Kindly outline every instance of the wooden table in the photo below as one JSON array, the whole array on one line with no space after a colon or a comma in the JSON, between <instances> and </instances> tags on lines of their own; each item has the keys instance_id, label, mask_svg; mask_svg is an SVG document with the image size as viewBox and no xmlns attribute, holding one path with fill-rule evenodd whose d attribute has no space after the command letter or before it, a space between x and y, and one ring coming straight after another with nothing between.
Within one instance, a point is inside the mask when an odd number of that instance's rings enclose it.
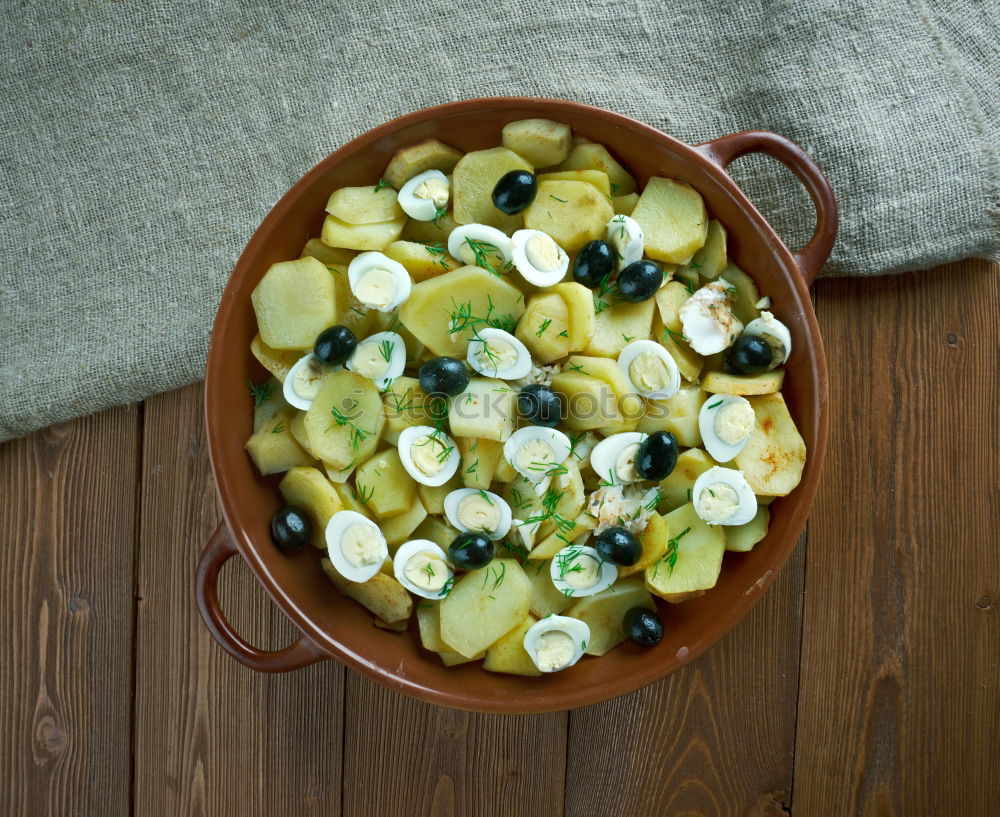
<instances>
[{"instance_id":1,"label":"wooden table","mask_svg":"<svg viewBox=\"0 0 1000 817\"><path fill-rule=\"evenodd\" d=\"M927 815L1000 815L1000 469L997 464L1000 270L982 262L966 262L926 273L869 281L822 281L814 292L831 368L831 442L825 474L808 530L775 585L738 628L702 658L659 684L617 700L574 712L531 717L481 716L435 708L393 694L330 661L280 678L244 670L215 646L197 615L192 594L195 558L219 519L202 428L201 387L195 386L56 427L0 447L0 481L3 497L0 591L4 649L0 683L0 798L11 815L437 815L573 815ZM241 564L225 572L222 603L240 631L262 646L283 646L293 632Z\"/></svg>"}]
</instances>

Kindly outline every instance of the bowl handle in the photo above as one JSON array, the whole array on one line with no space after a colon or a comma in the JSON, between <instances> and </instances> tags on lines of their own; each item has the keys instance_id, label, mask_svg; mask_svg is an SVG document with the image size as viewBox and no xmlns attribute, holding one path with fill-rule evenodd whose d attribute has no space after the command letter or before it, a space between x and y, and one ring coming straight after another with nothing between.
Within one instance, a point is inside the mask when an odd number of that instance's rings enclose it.
<instances>
[{"instance_id":1,"label":"bowl handle","mask_svg":"<svg viewBox=\"0 0 1000 817\"><path fill-rule=\"evenodd\" d=\"M243 665L260 672L275 673L296 670L325 659L330 656L302 633L289 647L276 651L266 651L255 648L238 635L223 615L217 593L218 574L223 564L239 552L226 523L222 520L201 554L196 575L196 599L200 613L209 631L222 648Z\"/></svg>"},{"instance_id":2,"label":"bowl handle","mask_svg":"<svg viewBox=\"0 0 1000 817\"><path fill-rule=\"evenodd\" d=\"M694 146L697 151L724 170L735 159L748 153L759 152L774 158L790 169L806 188L816 209L817 221L813 235L805 246L792 254L807 286L812 284L832 250L838 230L838 208L831 185L815 161L800 147L789 139L769 131L745 131L728 135Z\"/></svg>"}]
</instances>

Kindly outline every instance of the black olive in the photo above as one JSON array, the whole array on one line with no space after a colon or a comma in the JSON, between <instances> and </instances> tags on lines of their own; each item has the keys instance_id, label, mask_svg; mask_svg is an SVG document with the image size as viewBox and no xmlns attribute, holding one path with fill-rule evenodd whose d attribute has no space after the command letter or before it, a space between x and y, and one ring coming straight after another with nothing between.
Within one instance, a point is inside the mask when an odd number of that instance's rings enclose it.
<instances>
[{"instance_id":1,"label":"black olive","mask_svg":"<svg viewBox=\"0 0 1000 817\"><path fill-rule=\"evenodd\" d=\"M647 647L652 647L659 643L663 636L663 624L656 612L642 607L633 607L626 612L623 618L623 630L627 639L638 646Z\"/></svg>"},{"instance_id":2,"label":"black olive","mask_svg":"<svg viewBox=\"0 0 1000 817\"><path fill-rule=\"evenodd\" d=\"M635 463L636 470L642 478L650 480L660 480L670 475L675 468L679 452L677 440L671 432L658 431L648 435L640 444Z\"/></svg>"},{"instance_id":3,"label":"black olive","mask_svg":"<svg viewBox=\"0 0 1000 817\"><path fill-rule=\"evenodd\" d=\"M773 351L771 346L763 337L743 334L739 336L736 340L726 351L723 358L725 366L732 371L744 374L754 374L765 371L771 366L773 358Z\"/></svg>"},{"instance_id":4,"label":"black olive","mask_svg":"<svg viewBox=\"0 0 1000 817\"><path fill-rule=\"evenodd\" d=\"M641 556L642 550L640 541L631 531L622 527L609 527L597 535L595 548L605 561L610 561L618 565L627 566L635 564Z\"/></svg>"},{"instance_id":5,"label":"black olive","mask_svg":"<svg viewBox=\"0 0 1000 817\"><path fill-rule=\"evenodd\" d=\"M325 330L318 336L315 342L313 353L321 362L330 365L342 365L353 353L357 347L358 341L354 333L349 327L342 325L336 325Z\"/></svg>"},{"instance_id":6,"label":"black olive","mask_svg":"<svg viewBox=\"0 0 1000 817\"><path fill-rule=\"evenodd\" d=\"M426 394L432 397L454 396L461 393L467 388L469 381L469 374L463 362L455 358L447 357L439 357L431 360L421 366L418 373L420 386Z\"/></svg>"},{"instance_id":7,"label":"black olive","mask_svg":"<svg viewBox=\"0 0 1000 817\"><path fill-rule=\"evenodd\" d=\"M271 518L271 532L272 538L276 545L282 552L290 554L299 551L309 543L312 533L312 524L305 511L298 507L289 505L278 509Z\"/></svg>"},{"instance_id":8,"label":"black olive","mask_svg":"<svg viewBox=\"0 0 1000 817\"><path fill-rule=\"evenodd\" d=\"M558 393L546 386L539 384L530 384L521 389L518 396L518 408L521 415L533 425L548 427L555 427L561 418L562 408L562 401Z\"/></svg>"},{"instance_id":9,"label":"black olive","mask_svg":"<svg viewBox=\"0 0 1000 817\"><path fill-rule=\"evenodd\" d=\"M602 281L613 273L616 263L616 253L608 242L601 240L595 240L585 244L576 257L573 267L573 278L577 283L590 288L598 287Z\"/></svg>"},{"instance_id":10,"label":"black olive","mask_svg":"<svg viewBox=\"0 0 1000 817\"><path fill-rule=\"evenodd\" d=\"M484 535L472 532L464 532L458 535L448 548L449 559L454 566L463 569L472 570L484 567L493 560L495 553L494 544Z\"/></svg>"},{"instance_id":11,"label":"black olive","mask_svg":"<svg viewBox=\"0 0 1000 817\"><path fill-rule=\"evenodd\" d=\"M617 281L617 288L621 298L629 302L639 302L647 300L654 295L663 283L663 270L657 263L647 260L639 260L628 265L619 273Z\"/></svg>"},{"instance_id":12,"label":"black olive","mask_svg":"<svg viewBox=\"0 0 1000 817\"><path fill-rule=\"evenodd\" d=\"M504 213L513 215L522 211L534 200L537 190L537 181L535 175L525 170L514 170L507 173L498 180L492 192L492 200L495 207Z\"/></svg>"}]
</instances>

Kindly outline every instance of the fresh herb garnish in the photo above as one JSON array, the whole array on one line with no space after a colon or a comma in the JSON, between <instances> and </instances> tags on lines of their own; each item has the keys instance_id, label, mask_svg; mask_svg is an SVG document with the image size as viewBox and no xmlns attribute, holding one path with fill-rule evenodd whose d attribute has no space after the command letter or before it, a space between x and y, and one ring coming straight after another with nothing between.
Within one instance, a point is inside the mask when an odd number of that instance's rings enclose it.
<instances>
[{"instance_id":1,"label":"fresh herb garnish","mask_svg":"<svg viewBox=\"0 0 1000 817\"><path fill-rule=\"evenodd\" d=\"M274 382L266 382L258 386L248 379L247 382L249 390L254 402L254 409L258 408L270 397L274 390L275 386Z\"/></svg>"},{"instance_id":2,"label":"fresh herb garnish","mask_svg":"<svg viewBox=\"0 0 1000 817\"><path fill-rule=\"evenodd\" d=\"M282 433L285 429L283 424L280 420L271 431L272 434L277 434Z\"/></svg>"},{"instance_id":3,"label":"fresh herb garnish","mask_svg":"<svg viewBox=\"0 0 1000 817\"><path fill-rule=\"evenodd\" d=\"M387 339L379 342L379 350L382 357L387 363L390 362L392 353L395 345L393 341Z\"/></svg>"},{"instance_id":4,"label":"fresh herb garnish","mask_svg":"<svg viewBox=\"0 0 1000 817\"><path fill-rule=\"evenodd\" d=\"M380 178L374 187L373 192L376 193L382 189L391 186L384 178Z\"/></svg>"},{"instance_id":5,"label":"fresh herb garnish","mask_svg":"<svg viewBox=\"0 0 1000 817\"><path fill-rule=\"evenodd\" d=\"M672 575L678 558L678 544L685 535L690 532L691 528L689 527L675 537L668 540L667 544L667 548L663 556L655 563L654 567L653 578L655 579L661 562L667 566L668 571L668 575Z\"/></svg>"},{"instance_id":6,"label":"fresh herb garnish","mask_svg":"<svg viewBox=\"0 0 1000 817\"><path fill-rule=\"evenodd\" d=\"M490 505L495 505L489 494L483 489L479 489L478 493L479 493L482 498Z\"/></svg>"},{"instance_id":7,"label":"fresh herb garnish","mask_svg":"<svg viewBox=\"0 0 1000 817\"><path fill-rule=\"evenodd\" d=\"M720 399L714 403L707 406L708 409L712 409L722 405L724 401Z\"/></svg>"},{"instance_id":8,"label":"fresh herb garnish","mask_svg":"<svg viewBox=\"0 0 1000 817\"><path fill-rule=\"evenodd\" d=\"M541 337L544 332L548 329L553 319L545 319L539 326L539 328L536 333L536 336Z\"/></svg>"},{"instance_id":9,"label":"fresh herb garnish","mask_svg":"<svg viewBox=\"0 0 1000 817\"><path fill-rule=\"evenodd\" d=\"M478 241L470 237L466 237L465 242L473 252L475 265L488 271L499 278L501 275L491 263L488 258L488 254L501 255L500 251L498 247L490 242Z\"/></svg>"},{"instance_id":10,"label":"fresh herb garnish","mask_svg":"<svg viewBox=\"0 0 1000 817\"><path fill-rule=\"evenodd\" d=\"M551 194L550 193L550 197L555 200L564 203L568 202L567 201L566 199L563 199Z\"/></svg>"},{"instance_id":11,"label":"fresh herb garnish","mask_svg":"<svg viewBox=\"0 0 1000 817\"><path fill-rule=\"evenodd\" d=\"M436 227L440 228L440 225L438 223L440 219L447 217L448 213L447 208L437 208L434 216L432 222Z\"/></svg>"}]
</instances>

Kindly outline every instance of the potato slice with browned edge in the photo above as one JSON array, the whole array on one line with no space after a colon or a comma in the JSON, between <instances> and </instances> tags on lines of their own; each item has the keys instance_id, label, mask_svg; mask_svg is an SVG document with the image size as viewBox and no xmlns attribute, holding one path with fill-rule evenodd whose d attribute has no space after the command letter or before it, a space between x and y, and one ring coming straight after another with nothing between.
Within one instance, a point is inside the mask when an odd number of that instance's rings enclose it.
<instances>
[{"instance_id":1,"label":"potato slice with browned edge","mask_svg":"<svg viewBox=\"0 0 1000 817\"><path fill-rule=\"evenodd\" d=\"M370 456L377 447L385 422L380 393L371 380L348 370L340 370L325 375L319 391L306 414L305 422L311 449L315 454L334 468L345 469Z\"/></svg>"},{"instance_id":2,"label":"potato slice with browned edge","mask_svg":"<svg viewBox=\"0 0 1000 817\"><path fill-rule=\"evenodd\" d=\"M390 624L408 619L412 612L412 599L409 592L392 576L379 572L366 582L351 582L336 571L329 559L324 558L320 561L323 571L340 592L360 603L383 621Z\"/></svg>"},{"instance_id":3,"label":"potato slice with browned edge","mask_svg":"<svg viewBox=\"0 0 1000 817\"><path fill-rule=\"evenodd\" d=\"M784 372L781 368L752 375L739 375L715 371L707 373L703 379L701 384L706 392L744 396L770 394L779 391L783 383Z\"/></svg>"},{"instance_id":4,"label":"potato slice with browned edge","mask_svg":"<svg viewBox=\"0 0 1000 817\"><path fill-rule=\"evenodd\" d=\"M262 337L257 333L251 343L251 352L261 365L277 378L282 383L290 370L303 354L302 350L294 349L274 349L264 343Z\"/></svg>"},{"instance_id":5,"label":"potato slice with browned edge","mask_svg":"<svg viewBox=\"0 0 1000 817\"><path fill-rule=\"evenodd\" d=\"M396 151L383 174L383 180L398 190L410 179L428 170L438 170L449 175L462 156L461 152L435 139L427 139L403 147Z\"/></svg>"},{"instance_id":6,"label":"potato slice with browned edge","mask_svg":"<svg viewBox=\"0 0 1000 817\"><path fill-rule=\"evenodd\" d=\"M531 583L515 559L496 559L486 567L470 572L458 580L449 594L441 603L441 635L446 644L460 654L470 659L488 648L502 636L519 624L528 615L531 596Z\"/></svg>"},{"instance_id":7,"label":"potato slice with browned edge","mask_svg":"<svg viewBox=\"0 0 1000 817\"><path fill-rule=\"evenodd\" d=\"M347 187L336 190L329 197L326 208L326 212L344 222L350 224L369 224L399 220L404 215L398 203L396 190L386 187L363 186L365 187Z\"/></svg>"},{"instance_id":8,"label":"potato slice with browned edge","mask_svg":"<svg viewBox=\"0 0 1000 817\"><path fill-rule=\"evenodd\" d=\"M792 418L782 395L777 393L748 398L756 417L755 427L746 445L733 462L743 473L755 494L774 496L784 496L791 492L800 482L806 459L806 446Z\"/></svg>"},{"instance_id":9,"label":"potato slice with browned edge","mask_svg":"<svg viewBox=\"0 0 1000 817\"><path fill-rule=\"evenodd\" d=\"M520 120L509 123L502 128L501 137L503 146L521 156L536 167L550 167L564 161L568 156L573 144L571 130L566 124L546 119L537 118Z\"/></svg>"},{"instance_id":10,"label":"potato slice with browned edge","mask_svg":"<svg viewBox=\"0 0 1000 817\"><path fill-rule=\"evenodd\" d=\"M608 175L611 185L611 196L630 194L636 190L636 184L632 177L617 160L613 158L604 146L593 142L581 142L575 146L566 160L559 166L558 170L594 169L603 171Z\"/></svg>"}]
</instances>

